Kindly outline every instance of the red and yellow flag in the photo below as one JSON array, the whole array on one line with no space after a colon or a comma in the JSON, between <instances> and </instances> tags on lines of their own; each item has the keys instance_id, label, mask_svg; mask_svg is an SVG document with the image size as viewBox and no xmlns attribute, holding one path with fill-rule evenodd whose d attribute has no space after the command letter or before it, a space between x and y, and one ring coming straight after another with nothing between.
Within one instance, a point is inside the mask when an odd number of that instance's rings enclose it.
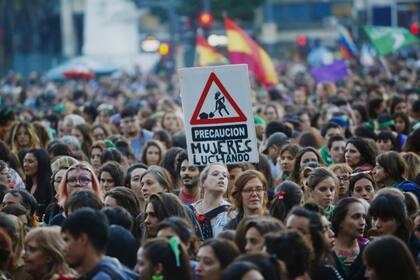
<instances>
[{"instance_id":1,"label":"red and yellow flag","mask_svg":"<svg viewBox=\"0 0 420 280\"><path fill-rule=\"evenodd\" d=\"M215 48L209 45L206 39L202 36L198 34L197 36L196 43L197 53L198 57L197 58L198 66L202 66L220 64L224 64L228 62L228 61L223 55L219 54Z\"/></svg>"},{"instance_id":2,"label":"red and yellow flag","mask_svg":"<svg viewBox=\"0 0 420 280\"><path fill-rule=\"evenodd\" d=\"M230 59L232 64L239 64L243 63L248 64L249 69L254 75L257 81L259 81L263 86L268 87L272 86L278 83L278 80L274 65L271 59L265 51L245 32L240 28L230 19L226 17L225 20L225 24L227 32L228 42L228 48Z\"/></svg>"}]
</instances>

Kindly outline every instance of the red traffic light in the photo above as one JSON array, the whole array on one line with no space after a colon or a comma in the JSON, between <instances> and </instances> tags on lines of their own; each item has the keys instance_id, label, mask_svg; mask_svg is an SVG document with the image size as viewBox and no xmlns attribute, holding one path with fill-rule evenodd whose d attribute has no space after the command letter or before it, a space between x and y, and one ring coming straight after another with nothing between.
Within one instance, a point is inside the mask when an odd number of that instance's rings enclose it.
<instances>
[{"instance_id":1,"label":"red traffic light","mask_svg":"<svg viewBox=\"0 0 420 280\"><path fill-rule=\"evenodd\" d=\"M419 25L416 21L415 23L411 24L410 29L411 33L415 34L413 35L418 35L420 30L419 29Z\"/></svg>"},{"instance_id":2,"label":"red traffic light","mask_svg":"<svg viewBox=\"0 0 420 280\"><path fill-rule=\"evenodd\" d=\"M213 19L211 14L207 12L203 12L202 14L201 12L199 19L200 23L202 26L206 26L206 27L211 25Z\"/></svg>"},{"instance_id":3,"label":"red traffic light","mask_svg":"<svg viewBox=\"0 0 420 280\"><path fill-rule=\"evenodd\" d=\"M296 39L297 44L300 46L305 46L307 43L307 37L304 35L298 35Z\"/></svg>"}]
</instances>

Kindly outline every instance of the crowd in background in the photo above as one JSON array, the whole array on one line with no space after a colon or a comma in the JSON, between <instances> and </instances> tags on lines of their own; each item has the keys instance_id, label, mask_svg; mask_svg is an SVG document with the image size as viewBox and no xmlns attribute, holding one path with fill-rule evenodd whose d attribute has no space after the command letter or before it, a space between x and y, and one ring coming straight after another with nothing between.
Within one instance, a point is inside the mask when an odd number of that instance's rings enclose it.
<instances>
[{"instance_id":1,"label":"crowd in background","mask_svg":"<svg viewBox=\"0 0 420 280\"><path fill-rule=\"evenodd\" d=\"M194 166L188 159L177 75L120 74L87 80L46 81L35 73L24 79L14 72L0 81L0 279L316 279L419 279L420 253L420 69L411 59L394 56L388 59L388 70L378 63L368 69L350 60L350 74L344 81L315 83L302 65L293 62L278 68L280 83L272 88L264 89L251 79L254 119L259 151L259 162L234 164L213 163L207 166Z\"/></svg>"}]
</instances>

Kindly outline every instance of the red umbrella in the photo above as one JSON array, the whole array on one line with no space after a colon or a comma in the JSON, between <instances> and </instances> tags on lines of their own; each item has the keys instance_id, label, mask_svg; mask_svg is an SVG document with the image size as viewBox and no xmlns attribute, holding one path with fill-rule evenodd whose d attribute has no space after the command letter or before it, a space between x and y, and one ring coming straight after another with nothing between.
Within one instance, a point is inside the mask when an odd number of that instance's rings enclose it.
<instances>
[{"instance_id":1,"label":"red umbrella","mask_svg":"<svg viewBox=\"0 0 420 280\"><path fill-rule=\"evenodd\" d=\"M78 68L74 68L69 71L63 72L63 76L66 78L79 79L91 79L95 77L95 73L90 70L90 69L83 67L76 67Z\"/></svg>"}]
</instances>

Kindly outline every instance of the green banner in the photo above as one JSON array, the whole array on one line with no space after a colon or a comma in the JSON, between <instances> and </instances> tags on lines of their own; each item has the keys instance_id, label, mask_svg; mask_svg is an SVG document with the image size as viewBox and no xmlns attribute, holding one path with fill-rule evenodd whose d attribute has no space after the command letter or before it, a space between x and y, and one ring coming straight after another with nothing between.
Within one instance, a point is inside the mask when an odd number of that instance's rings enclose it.
<instances>
[{"instance_id":1,"label":"green banner","mask_svg":"<svg viewBox=\"0 0 420 280\"><path fill-rule=\"evenodd\" d=\"M419 42L419 39L412 34L411 32L404 28L396 27L369 26L365 26L364 29L369 39L373 45L380 55L384 56L395 52L401 48L414 44Z\"/></svg>"}]
</instances>

